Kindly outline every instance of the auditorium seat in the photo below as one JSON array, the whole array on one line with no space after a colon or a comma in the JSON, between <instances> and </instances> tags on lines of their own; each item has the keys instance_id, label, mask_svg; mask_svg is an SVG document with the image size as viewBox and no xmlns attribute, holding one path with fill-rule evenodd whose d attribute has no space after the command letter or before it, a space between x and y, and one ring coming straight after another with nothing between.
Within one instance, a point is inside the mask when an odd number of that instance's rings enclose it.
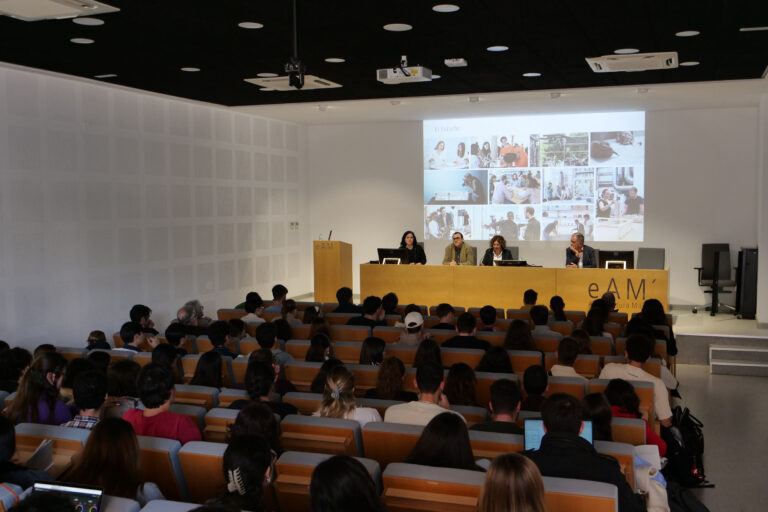
<instances>
[{"instance_id":1,"label":"auditorium seat","mask_svg":"<svg viewBox=\"0 0 768 512\"><path fill-rule=\"evenodd\" d=\"M654 390L653 383L645 381L630 381L640 401L640 411L643 415L644 419L651 420L655 419L654 412ZM588 384L588 392L591 393L595 392L604 393L607 386L610 380L606 379L591 379Z\"/></svg>"},{"instance_id":2,"label":"auditorium seat","mask_svg":"<svg viewBox=\"0 0 768 512\"><path fill-rule=\"evenodd\" d=\"M209 351L213 350L213 345L208 336L204 335L196 337L194 343L196 347L196 354L202 354Z\"/></svg>"},{"instance_id":3,"label":"auditorium seat","mask_svg":"<svg viewBox=\"0 0 768 512\"><path fill-rule=\"evenodd\" d=\"M423 325L423 329L430 329L434 326L440 323L440 321L438 317L433 315L431 316L425 316L424 319Z\"/></svg>"},{"instance_id":4,"label":"auditorium seat","mask_svg":"<svg viewBox=\"0 0 768 512\"><path fill-rule=\"evenodd\" d=\"M480 318L480 313L481 307L470 307L467 311L478 319ZM503 308L495 308L496 312L496 319L505 319L505 313Z\"/></svg>"},{"instance_id":5,"label":"auditorium seat","mask_svg":"<svg viewBox=\"0 0 768 512\"><path fill-rule=\"evenodd\" d=\"M612 323L616 323L622 326L622 332L628 321L628 313L622 312L610 312L608 315L607 321Z\"/></svg>"},{"instance_id":6,"label":"auditorium seat","mask_svg":"<svg viewBox=\"0 0 768 512\"><path fill-rule=\"evenodd\" d=\"M564 313L567 320L571 322L575 326L580 325L586 317L586 313L583 311L570 311L566 310Z\"/></svg>"},{"instance_id":7,"label":"auditorium seat","mask_svg":"<svg viewBox=\"0 0 768 512\"><path fill-rule=\"evenodd\" d=\"M667 353L667 344L666 340L661 339L657 339L656 338L652 356L661 360L668 360Z\"/></svg>"},{"instance_id":8,"label":"auditorium seat","mask_svg":"<svg viewBox=\"0 0 768 512\"><path fill-rule=\"evenodd\" d=\"M237 400L244 399L249 399L248 395L246 391L242 389L222 388L219 394L219 401L218 408L227 408L232 403Z\"/></svg>"},{"instance_id":9,"label":"auditorium seat","mask_svg":"<svg viewBox=\"0 0 768 512\"><path fill-rule=\"evenodd\" d=\"M525 444L523 435L500 433L469 430L469 436L473 454L476 459L486 458L492 460L499 455L510 452L519 452L524 450Z\"/></svg>"},{"instance_id":10,"label":"auditorium seat","mask_svg":"<svg viewBox=\"0 0 768 512\"><path fill-rule=\"evenodd\" d=\"M413 364L418 347L416 346L408 346L395 344L385 346L384 357L394 356L401 360L406 367L411 366Z\"/></svg>"},{"instance_id":11,"label":"auditorium seat","mask_svg":"<svg viewBox=\"0 0 768 512\"><path fill-rule=\"evenodd\" d=\"M622 332L621 325L617 323L608 322L603 325L603 331L610 333L613 337L615 339L621 336Z\"/></svg>"},{"instance_id":12,"label":"auditorium seat","mask_svg":"<svg viewBox=\"0 0 768 512\"><path fill-rule=\"evenodd\" d=\"M599 375L600 367L600 357L597 355L591 354L583 354L578 356L573 366L577 373L587 378L595 378ZM545 354L545 369L549 372L553 365L557 364L557 354L553 352Z\"/></svg>"},{"instance_id":13,"label":"auditorium seat","mask_svg":"<svg viewBox=\"0 0 768 512\"><path fill-rule=\"evenodd\" d=\"M555 337L549 336L538 336L534 335L533 338L534 343L537 349L544 353L549 352L555 352L558 347L560 339Z\"/></svg>"},{"instance_id":14,"label":"auditorium seat","mask_svg":"<svg viewBox=\"0 0 768 512\"><path fill-rule=\"evenodd\" d=\"M95 349L89 352L96 352L96 351L109 353L110 357L110 364L123 360L132 360L136 352L131 351L127 350L113 350Z\"/></svg>"},{"instance_id":15,"label":"auditorium seat","mask_svg":"<svg viewBox=\"0 0 768 512\"><path fill-rule=\"evenodd\" d=\"M478 423L486 421L488 416L488 411L485 407L458 405L451 405L451 410L460 413L466 421L468 427Z\"/></svg>"},{"instance_id":16,"label":"auditorium seat","mask_svg":"<svg viewBox=\"0 0 768 512\"><path fill-rule=\"evenodd\" d=\"M271 322L276 319L281 317L282 316L281 312L263 312L260 316L267 322Z\"/></svg>"},{"instance_id":17,"label":"auditorium seat","mask_svg":"<svg viewBox=\"0 0 768 512\"><path fill-rule=\"evenodd\" d=\"M227 447L226 443L214 443L202 441L191 441L182 446L179 452L179 458L182 470L189 492L190 501L197 503L202 503L209 499L218 495L222 492L226 485L222 471L223 455Z\"/></svg>"},{"instance_id":18,"label":"auditorium seat","mask_svg":"<svg viewBox=\"0 0 768 512\"><path fill-rule=\"evenodd\" d=\"M387 408L392 406L404 403L405 402L394 400L390 400L370 398L361 397L356 399L357 406L362 407L367 407L376 409L379 413L382 418L384 417Z\"/></svg>"},{"instance_id":19,"label":"auditorium seat","mask_svg":"<svg viewBox=\"0 0 768 512\"><path fill-rule=\"evenodd\" d=\"M316 466L332 456L327 454L292 451L285 451L276 462L276 471L277 477L274 483L275 490L280 509L287 512L292 511L305 511L310 509L309 485L311 481L311 476ZM355 457L366 469L374 482L378 494L381 490L381 470L378 462L367 458Z\"/></svg>"},{"instance_id":20,"label":"auditorium seat","mask_svg":"<svg viewBox=\"0 0 768 512\"><path fill-rule=\"evenodd\" d=\"M330 332L331 338L334 342L339 341L356 341L361 342L371 335L371 330L369 327L361 326L335 325L330 325Z\"/></svg>"},{"instance_id":21,"label":"auditorium seat","mask_svg":"<svg viewBox=\"0 0 768 512\"><path fill-rule=\"evenodd\" d=\"M294 361L290 361L284 366L286 378L300 391L308 391L313 380L317 374L322 364L318 362Z\"/></svg>"},{"instance_id":22,"label":"auditorium seat","mask_svg":"<svg viewBox=\"0 0 768 512\"><path fill-rule=\"evenodd\" d=\"M485 350L481 349L455 348L442 348L441 353L442 363L444 367L449 367L457 363L465 363L473 369L478 365L485 354Z\"/></svg>"},{"instance_id":23,"label":"auditorium seat","mask_svg":"<svg viewBox=\"0 0 768 512\"><path fill-rule=\"evenodd\" d=\"M362 343L354 341L341 341L333 343L333 353L335 358L340 360L346 364L354 364L359 363Z\"/></svg>"},{"instance_id":24,"label":"auditorium seat","mask_svg":"<svg viewBox=\"0 0 768 512\"><path fill-rule=\"evenodd\" d=\"M613 417L611 420L611 437L615 442L631 444L637 446L646 444L646 422L640 418L629 418Z\"/></svg>"},{"instance_id":25,"label":"auditorium seat","mask_svg":"<svg viewBox=\"0 0 768 512\"><path fill-rule=\"evenodd\" d=\"M336 302L330 302L326 303L322 303L322 310L326 315L331 313L340 305Z\"/></svg>"},{"instance_id":26,"label":"auditorium seat","mask_svg":"<svg viewBox=\"0 0 768 512\"><path fill-rule=\"evenodd\" d=\"M362 429L362 436L365 449L366 457L377 461L384 469L391 463L404 461L417 442L423 430L424 426L384 422L369 422Z\"/></svg>"},{"instance_id":27,"label":"auditorium seat","mask_svg":"<svg viewBox=\"0 0 768 512\"><path fill-rule=\"evenodd\" d=\"M323 304L319 302L309 301L296 301L295 303L298 311L303 312L310 307L315 307L320 308Z\"/></svg>"},{"instance_id":28,"label":"auditorium seat","mask_svg":"<svg viewBox=\"0 0 768 512\"><path fill-rule=\"evenodd\" d=\"M667 325L672 326L674 322L674 321L673 317L671 313L666 313L665 317L667 321ZM632 319L641 314L639 313L641 312L635 312L633 313L632 313L630 318Z\"/></svg>"},{"instance_id":29,"label":"auditorium seat","mask_svg":"<svg viewBox=\"0 0 768 512\"><path fill-rule=\"evenodd\" d=\"M364 456L360 423L354 420L295 415L288 415L281 421L281 446L286 450L305 451L309 452L356 456Z\"/></svg>"},{"instance_id":30,"label":"auditorium seat","mask_svg":"<svg viewBox=\"0 0 768 512\"><path fill-rule=\"evenodd\" d=\"M548 376L548 389L544 396L548 396L555 393L565 393L581 400L586 393L586 382L581 377L566 377Z\"/></svg>"},{"instance_id":31,"label":"auditorium seat","mask_svg":"<svg viewBox=\"0 0 768 512\"><path fill-rule=\"evenodd\" d=\"M517 319L525 321L529 323L529 325L533 326L533 322L530 316L529 310L523 309L506 309L506 318L513 320Z\"/></svg>"},{"instance_id":32,"label":"auditorium seat","mask_svg":"<svg viewBox=\"0 0 768 512\"><path fill-rule=\"evenodd\" d=\"M496 331L479 331L474 335L478 338L489 342L493 346L503 346L506 336L506 332Z\"/></svg>"},{"instance_id":33,"label":"auditorium seat","mask_svg":"<svg viewBox=\"0 0 768 512\"><path fill-rule=\"evenodd\" d=\"M101 502L101 509L107 512L140 512L141 506L139 502L135 500L127 498L107 495L103 494Z\"/></svg>"},{"instance_id":34,"label":"auditorium seat","mask_svg":"<svg viewBox=\"0 0 768 512\"><path fill-rule=\"evenodd\" d=\"M194 405L190 405L179 403L173 403L168 411L186 416L192 420L202 432L205 424L204 419L207 411L205 407Z\"/></svg>"},{"instance_id":35,"label":"auditorium seat","mask_svg":"<svg viewBox=\"0 0 768 512\"><path fill-rule=\"evenodd\" d=\"M182 471L179 456L181 446L180 441L148 436L137 436L140 452L140 478L145 481L155 482L165 497L174 500L185 500L189 498L188 488Z\"/></svg>"},{"instance_id":36,"label":"auditorium seat","mask_svg":"<svg viewBox=\"0 0 768 512\"><path fill-rule=\"evenodd\" d=\"M207 410L212 408L218 406L218 401L219 389L212 387L183 384L175 385L175 403L202 406Z\"/></svg>"},{"instance_id":37,"label":"auditorium seat","mask_svg":"<svg viewBox=\"0 0 768 512\"><path fill-rule=\"evenodd\" d=\"M289 392L282 396L282 402L290 404L297 408L300 414L306 415L310 415L317 411L320 407L323 395L322 393L296 392Z\"/></svg>"},{"instance_id":38,"label":"auditorium seat","mask_svg":"<svg viewBox=\"0 0 768 512\"><path fill-rule=\"evenodd\" d=\"M502 332L506 334L507 330L508 332L509 327L513 321L513 319L498 319L498 317L495 323L496 324L494 324L497 330L497 332Z\"/></svg>"},{"instance_id":39,"label":"auditorium seat","mask_svg":"<svg viewBox=\"0 0 768 512\"><path fill-rule=\"evenodd\" d=\"M399 304L396 308L397 313L403 317L405 316L405 312L406 308L409 305L405 304ZM416 305L419 309L421 313L424 317L429 315L429 311L426 305Z\"/></svg>"},{"instance_id":40,"label":"auditorium seat","mask_svg":"<svg viewBox=\"0 0 768 512\"><path fill-rule=\"evenodd\" d=\"M521 428L524 428L524 424L526 419L541 419L541 411L532 411L520 410L517 417L516 422Z\"/></svg>"},{"instance_id":41,"label":"auditorium seat","mask_svg":"<svg viewBox=\"0 0 768 512\"><path fill-rule=\"evenodd\" d=\"M513 370L517 374L521 376L528 367L535 365L543 365L543 357L541 352L535 351L524 351L508 350Z\"/></svg>"},{"instance_id":42,"label":"auditorium seat","mask_svg":"<svg viewBox=\"0 0 768 512\"><path fill-rule=\"evenodd\" d=\"M559 321L551 320L547 323L550 330L560 333L563 337L568 336L572 333L573 329L573 324L569 321Z\"/></svg>"},{"instance_id":43,"label":"auditorium seat","mask_svg":"<svg viewBox=\"0 0 768 512\"><path fill-rule=\"evenodd\" d=\"M378 374L378 367L370 365L350 364L346 364L347 369L353 373L355 382L355 391L357 396L364 396L365 392L369 389L376 387L376 383Z\"/></svg>"},{"instance_id":44,"label":"auditorium seat","mask_svg":"<svg viewBox=\"0 0 768 512\"><path fill-rule=\"evenodd\" d=\"M239 410L224 408L213 408L204 415L203 441L212 442L227 442L228 432L228 426L234 423L240 411Z\"/></svg>"},{"instance_id":45,"label":"auditorium seat","mask_svg":"<svg viewBox=\"0 0 768 512\"><path fill-rule=\"evenodd\" d=\"M11 394L6 391L2 390L0 390L0 404L5 403L5 407L7 407L12 401L12 400L6 403L6 398Z\"/></svg>"},{"instance_id":46,"label":"auditorium seat","mask_svg":"<svg viewBox=\"0 0 768 512\"><path fill-rule=\"evenodd\" d=\"M614 351L615 355L620 356L624 356L626 349L626 343L627 337L620 337L615 339L614 344Z\"/></svg>"},{"instance_id":47,"label":"auditorium seat","mask_svg":"<svg viewBox=\"0 0 768 512\"><path fill-rule=\"evenodd\" d=\"M393 327L389 326L385 327L379 326L374 328L372 332L372 336L377 337L383 340L388 344L393 344L398 342L401 335L405 332L403 327Z\"/></svg>"},{"instance_id":48,"label":"auditorium seat","mask_svg":"<svg viewBox=\"0 0 768 512\"><path fill-rule=\"evenodd\" d=\"M245 375L247 371L248 360L248 356L241 355L231 361L232 374L232 378L235 386L244 386L245 382Z\"/></svg>"},{"instance_id":49,"label":"auditorium seat","mask_svg":"<svg viewBox=\"0 0 768 512\"><path fill-rule=\"evenodd\" d=\"M152 353L147 352L147 353L142 352L140 353L136 353L133 357L133 361L140 365L142 367L152 362Z\"/></svg>"},{"instance_id":50,"label":"auditorium seat","mask_svg":"<svg viewBox=\"0 0 768 512\"><path fill-rule=\"evenodd\" d=\"M476 399L479 406L487 406L490 400L490 388L494 382L500 379L507 379L517 383L518 379L517 374L511 373L481 372L475 372L476 382Z\"/></svg>"},{"instance_id":51,"label":"auditorium seat","mask_svg":"<svg viewBox=\"0 0 768 512\"><path fill-rule=\"evenodd\" d=\"M595 440L593 444L597 452L604 455L609 455L617 459L622 472L625 476L628 483L634 489L635 485L634 468L634 446L626 443Z\"/></svg>"},{"instance_id":52,"label":"auditorium seat","mask_svg":"<svg viewBox=\"0 0 768 512\"><path fill-rule=\"evenodd\" d=\"M43 440L52 439L53 461L53 466L48 472L55 478L59 477L70 465L74 456L78 455L83 449L91 431L86 429L29 423L21 423L15 426L15 438L17 453L17 457L22 464L33 454Z\"/></svg>"},{"instance_id":53,"label":"auditorium seat","mask_svg":"<svg viewBox=\"0 0 768 512\"><path fill-rule=\"evenodd\" d=\"M4 403L6 407L10 406L16 396L16 392L15 392L8 394L7 392L6 394L3 398L3 403Z\"/></svg>"},{"instance_id":54,"label":"auditorium seat","mask_svg":"<svg viewBox=\"0 0 768 512\"><path fill-rule=\"evenodd\" d=\"M57 352L61 354L68 362L72 361L73 359L82 358L87 356L87 349L83 348L73 347L57 347Z\"/></svg>"},{"instance_id":55,"label":"auditorium seat","mask_svg":"<svg viewBox=\"0 0 768 512\"><path fill-rule=\"evenodd\" d=\"M232 319L241 318L246 315L246 311L243 309L217 309L217 320L228 321Z\"/></svg>"},{"instance_id":56,"label":"auditorium seat","mask_svg":"<svg viewBox=\"0 0 768 512\"><path fill-rule=\"evenodd\" d=\"M142 512L189 512L201 505L198 504L166 500L152 500L139 511Z\"/></svg>"},{"instance_id":57,"label":"auditorium seat","mask_svg":"<svg viewBox=\"0 0 768 512\"><path fill-rule=\"evenodd\" d=\"M311 326L308 324L293 325L292 323L291 328L291 332L293 339L309 339L309 334Z\"/></svg>"},{"instance_id":58,"label":"auditorium seat","mask_svg":"<svg viewBox=\"0 0 768 512\"><path fill-rule=\"evenodd\" d=\"M398 322L402 322L403 320L402 316L397 314L387 314L389 315L385 315L384 321L385 321L387 326L394 327Z\"/></svg>"},{"instance_id":59,"label":"auditorium seat","mask_svg":"<svg viewBox=\"0 0 768 512\"><path fill-rule=\"evenodd\" d=\"M425 329L424 332L425 335L429 335L438 345L442 345L446 341L451 338L457 335L456 330L438 329Z\"/></svg>"},{"instance_id":60,"label":"auditorium seat","mask_svg":"<svg viewBox=\"0 0 768 512\"><path fill-rule=\"evenodd\" d=\"M456 318L465 312L465 308L460 306L453 306ZM429 307L429 316L436 316L437 314L437 310L438 306L437 305L433 305Z\"/></svg>"},{"instance_id":61,"label":"auditorium seat","mask_svg":"<svg viewBox=\"0 0 768 512\"><path fill-rule=\"evenodd\" d=\"M401 463L392 463L387 466L383 474L383 489L382 497L388 512L394 512L418 510L430 510L446 512L476 512L485 476L485 472L447 468L441 468Z\"/></svg>"},{"instance_id":62,"label":"auditorium seat","mask_svg":"<svg viewBox=\"0 0 768 512\"><path fill-rule=\"evenodd\" d=\"M286 344L286 352L292 356L295 360L304 361L310 345L310 340L301 340L291 339Z\"/></svg>"},{"instance_id":63,"label":"auditorium seat","mask_svg":"<svg viewBox=\"0 0 768 512\"><path fill-rule=\"evenodd\" d=\"M351 318L356 318L362 315L355 313L328 313L325 317L328 324L332 326L335 325L346 325Z\"/></svg>"},{"instance_id":64,"label":"auditorium seat","mask_svg":"<svg viewBox=\"0 0 768 512\"><path fill-rule=\"evenodd\" d=\"M570 479L544 476L543 480L545 491L546 508L547 512L619 512L618 503L618 490L615 485L602 482L574 479Z\"/></svg>"},{"instance_id":65,"label":"auditorium seat","mask_svg":"<svg viewBox=\"0 0 768 512\"><path fill-rule=\"evenodd\" d=\"M261 347L256 339L249 336L245 338L240 339L238 343L239 353L243 355L248 356L252 352L261 348Z\"/></svg>"},{"instance_id":66,"label":"auditorium seat","mask_svg":"<svg viewBox=\"0 0 768 512\"><path fill-rule=\"evenodd\" d=\"M609 356L613 354L613 342L610 337L604 336L590 336L590 349L592 354L602 356Z\"/></svg>"},{"instance_id":67,"label":"auditorium seat","mask_svg":"<svg viewBox=\"0 0 768 512\"><path fill-rule=\"evenodd\" d=\"M0 487L0 512L6 512L12 508L18 501L20 496L24 491L23 488L15 484L4 482Z\"/></svg>"}]
</instances>

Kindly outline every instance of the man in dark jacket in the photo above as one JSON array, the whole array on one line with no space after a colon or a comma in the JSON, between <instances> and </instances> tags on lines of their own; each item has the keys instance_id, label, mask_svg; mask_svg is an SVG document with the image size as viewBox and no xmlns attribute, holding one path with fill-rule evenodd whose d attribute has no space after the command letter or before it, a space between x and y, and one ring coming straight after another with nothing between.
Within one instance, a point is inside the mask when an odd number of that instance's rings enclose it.
<instances>
[{"instance_id":1,"label":"man in dark jacket","mask_svg":"<svg viewBox=\"0 0 768 512\"><path fill-rule=\"evenodd\" d=\"M618 490L619 512L631 512L644 511L645 507L640 498L634 494L615 459L597 453L592 444L578 436L583 428L581 403L574 397L563 393L554 393L545 400L541 409L546 434L543 438L539 449L524 452L538 467L543 476L570 478L603 482L615 485Z\"/></svg>"}]
</instances>

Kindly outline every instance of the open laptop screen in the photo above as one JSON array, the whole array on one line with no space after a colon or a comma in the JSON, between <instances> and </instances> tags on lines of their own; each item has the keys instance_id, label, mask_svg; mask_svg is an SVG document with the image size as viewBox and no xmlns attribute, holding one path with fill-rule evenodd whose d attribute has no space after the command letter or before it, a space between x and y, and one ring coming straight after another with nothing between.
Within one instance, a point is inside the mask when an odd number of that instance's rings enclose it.
<instances>
[{"instance_id":1,"label":"open laptop screen","mask_svg":"<svg viewBox=\"0 0 768 512\"><path fill-rule=\"evenodd\" d=\"M538 450L545 433L542 419L525 419L524 433L525 447L526 450ZM592 422L589 419L584 422L584 427L580 435L584 439L593 444Z\"/></svg>"},{"instance_id":2,"label":"open laptop screen","mask_svg":"<svg viewBox=\"0 0 768 512\"><path fill-rule=\"evenodd\" d=\"M68 498L72 505L72 510L79 512L99 512L103 493L101 488L85 486L78 484L67 484L56 482L36 482L33 486L33 493L55 493Z\"/></svg>"}]
</instances>

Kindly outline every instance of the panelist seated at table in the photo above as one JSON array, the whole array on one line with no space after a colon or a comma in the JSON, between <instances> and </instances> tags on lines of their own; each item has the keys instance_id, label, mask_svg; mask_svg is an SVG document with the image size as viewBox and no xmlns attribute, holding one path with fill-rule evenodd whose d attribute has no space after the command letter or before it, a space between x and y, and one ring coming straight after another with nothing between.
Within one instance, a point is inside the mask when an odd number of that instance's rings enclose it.
<instances>
[{"instance_id":1,"label":"panelist seated at table","mask_svg":"<svg viewBox=\"0 0 768 512\"><path fill-rule=\"evenodd\" d=\"M427 260L424 250L418 243L413 231L408 230L403 234L400 245L400 249L405 249L407 259L406 263L411 264L418 264L425 265Z\"/></svg>"},{"instance_id":2,"label":"panelist seated at table","mask_svg":"<svg viewBox=\"0 0 768 512\"><path fill-rule=\"evenodd\" d=\"M597 268L597 260L595 254L594 249L588 246L584 245L584 235L579 233L575 233L571 236L570 247L566 249L566 267L571 268L577 268L581 267L586 268Z\"/></svg>"},{"instance_id":3,"label":"panelist seated at table","mask_svg":"<svg viewBox=\"0 0 768 512\"><path fill-rule=\"evenodd\" d=\"M480 263L481 266L494 266L494 261L501 260L512 260L513 258L510 250L506 249L506 242L503 236L499 235L495 235L490 242L490 246L486 251Z\"/></svg>"},{"instance_id":4,"label":"panelist seated at table","mask_svg":"<svg viewBox=\"0 0 768 512\"><path fill-rule=\"evenodd\" d=\"M459 232L455 232L452 237L452 244L446 247L444 258L442 264L451 266L462 265L475 266L474 254L470 245L464 242L463 234Z\"/></svg>"}]
</instances>

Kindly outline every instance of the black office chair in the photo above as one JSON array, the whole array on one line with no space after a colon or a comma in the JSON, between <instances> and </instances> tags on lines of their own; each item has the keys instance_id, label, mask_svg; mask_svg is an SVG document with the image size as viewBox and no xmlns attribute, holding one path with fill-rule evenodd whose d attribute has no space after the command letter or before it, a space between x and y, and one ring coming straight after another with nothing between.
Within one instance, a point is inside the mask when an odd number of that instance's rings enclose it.
<instances>
[{"instance_id":1,"label":"black office chair","mask_svg":"<svg viewBox=\"0 0 768 512\"><path fill-rule=\"evenodd\" d=\"M712 294L711 304L705 306L705 310L710 311L710 315L714 316L722 306L735 314L735 307L719 302L719 293L733 293L725 288L736 287L736 281L732 279L731 274L730 252L729 244L702 244L702 267L694 267L698 272L698 286L710 288L704 291ZM701 306L693 306L692 312L696 313Z\"/></svg>"},{"instance_id":2,"label":"black office chair","mask_svg":"<svg viewBox=\"0 0 768 512\"><path fill-rule=\"evenodd\" d=\"M513 260L519 260L519 246L507 246L507 248L510 252Z\"/></svg>"}]
</instances>

